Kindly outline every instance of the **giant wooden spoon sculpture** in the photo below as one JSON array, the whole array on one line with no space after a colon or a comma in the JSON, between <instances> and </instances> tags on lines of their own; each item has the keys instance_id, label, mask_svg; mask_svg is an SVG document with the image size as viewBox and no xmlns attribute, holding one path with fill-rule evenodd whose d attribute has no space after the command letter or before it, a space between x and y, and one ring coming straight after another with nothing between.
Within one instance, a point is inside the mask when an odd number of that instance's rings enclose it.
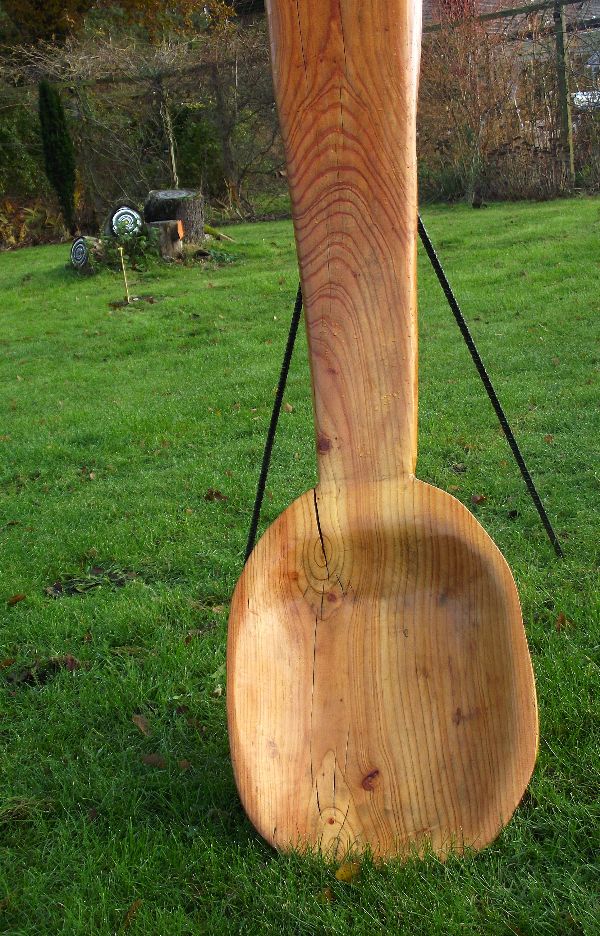
<instances>
[{"instance_id":1,"label":"giant wooden spoon sculpture","mask_svg":"<svg viewBox=\"0 0 600 936\"><path fill-rule=\"evenodd\" d=\"M237 784L248 815L262 835L278 848L318 848L335 856L368 847L375 856L403 855L429 847L439 854L488 844L512 815L531 776L538 744L535 688L516 588L504 558L475 518L452 496L415 479L417 403L417 340L415 266L417 216L415 118L420 40L420 3L415 0L268 0L275 85L286 153L310 347L320 481L315 489L296 500L261 537L233 595L228 644L228 708L231 750Z\"/></svg>"}]
</instances>

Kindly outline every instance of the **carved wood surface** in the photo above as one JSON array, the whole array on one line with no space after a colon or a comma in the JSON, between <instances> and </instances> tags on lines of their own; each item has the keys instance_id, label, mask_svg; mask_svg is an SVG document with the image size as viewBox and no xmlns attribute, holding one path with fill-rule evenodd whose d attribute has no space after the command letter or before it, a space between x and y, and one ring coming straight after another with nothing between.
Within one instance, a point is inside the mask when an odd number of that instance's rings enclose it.
<instances>
[{"instance_id":1,"label":"carved wood surface","mask_svg":"<svg viewBox=\"0 0 600 936\"><path fill-rule=\"evenodd\" d=\"M415 123L421 11L414 0L271 0L268 4L276 94L285 146L307 322L314 398L319 484L286 510L259 541L237 586L232 602L228 643L228 712L231 750L238 789L250 819L265 838L280 849L318 847L334 857L368 848L379 858L432 847L438 854L488 844L510 818L528 783L537 751L537 715L534 683L516 588L505 559L469 511L448 494L415 479L417 395L416 242L417 213Z\"/></svg>"}]
</instances>

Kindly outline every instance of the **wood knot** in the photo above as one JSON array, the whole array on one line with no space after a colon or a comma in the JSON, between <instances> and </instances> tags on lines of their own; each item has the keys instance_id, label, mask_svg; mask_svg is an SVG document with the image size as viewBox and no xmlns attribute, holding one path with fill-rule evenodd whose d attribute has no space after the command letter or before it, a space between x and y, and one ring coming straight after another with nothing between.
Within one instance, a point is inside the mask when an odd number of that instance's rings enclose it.
<instances>
[{"instance_id":1,"label":"wood knot","mask_svg":"<svg viewBox=\"0 0 600 936\"><path fill-rule=\"evenodd\" d=\"M479 708L476 708L472 711L467 712L463 712L461 708L457 707L452 717L452 721L458 727L461 723L470 721L478 717L480 711Z\"/></svg>"},{"instance_id":2,"label":"wood knot","mask_svg":"<svg viewBox=\"0 0 600 936\"><path fill-rule=\"evenodd\" d=\"M317 444L317 448L319 453L326 453L330 451L332 446L331 440L323 434L319 434Z\"/></svg>"},{"instance_id":3,"label":"wood knot","mask_svg":"<svg viewBox=\"0 0 600 936\"><path fill-rule=\"evenodd\" d=\"M378 780L380 776L380 772L377 768L365 776L362 781L362 786L364 790L369 791L373 791L375 788Z\"/></svg>"}]
</instances>

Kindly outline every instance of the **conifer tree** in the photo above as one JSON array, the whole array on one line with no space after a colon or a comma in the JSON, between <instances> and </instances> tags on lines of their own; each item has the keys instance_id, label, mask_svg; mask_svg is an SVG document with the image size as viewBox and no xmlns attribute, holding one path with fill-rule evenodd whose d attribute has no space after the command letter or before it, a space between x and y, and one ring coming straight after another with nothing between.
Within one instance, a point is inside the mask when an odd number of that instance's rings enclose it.
<instances>
[{"instance_id":1,"label":"conifer tree","mask_svg":"<svg viewBox=\"0 0 600 936\"><path fill-rule=\"evenodd\" d=\"M75 154L68 128L65 113L59 93L56 88L45 79L39 84L39 115L46 174L58 197L66 224L72 234L75 229Z\"/></svg>"}]
</instances>

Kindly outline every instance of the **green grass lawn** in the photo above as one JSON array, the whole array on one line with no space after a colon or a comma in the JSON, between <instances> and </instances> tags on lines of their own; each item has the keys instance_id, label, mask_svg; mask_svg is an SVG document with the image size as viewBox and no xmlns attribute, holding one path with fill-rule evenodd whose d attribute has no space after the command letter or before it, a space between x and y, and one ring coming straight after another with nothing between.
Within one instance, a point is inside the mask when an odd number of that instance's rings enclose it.
<instances>
[{"instance_id":1,"label":"green grass lawn","mask_svg":"<svg viewBox=\"0 0 600 936\"><path fill-rule=\"evenodd\" d=\"M0 254L0 932L22 936L249 934L490 934L598 934L598 660L600 603L597 585L598 401L598 314L600 307L600 199L533 204L426 209L427 224L564 546L565 560L555 558L434 276L420 255L420 477L452 492L472 508L505 554L517 578L538 686L541 726L540 756L529 791L503 835L484 852L462 859L364 866L356 881L344 884L322 860L278 855L261 842L239 807L228 755L224 675L227 605L241 566L259 466L297 283L291 223L283 222L233 228L235 263L216 268L157 268L132 276L132 289L158 300L118 310L108 304L123 297L122 280L110 272L82 279L67 268L68 245ZM311 400L304 335L296 348L262 519L268 523L315 480Z\"/></svg>"}]
</instances>

